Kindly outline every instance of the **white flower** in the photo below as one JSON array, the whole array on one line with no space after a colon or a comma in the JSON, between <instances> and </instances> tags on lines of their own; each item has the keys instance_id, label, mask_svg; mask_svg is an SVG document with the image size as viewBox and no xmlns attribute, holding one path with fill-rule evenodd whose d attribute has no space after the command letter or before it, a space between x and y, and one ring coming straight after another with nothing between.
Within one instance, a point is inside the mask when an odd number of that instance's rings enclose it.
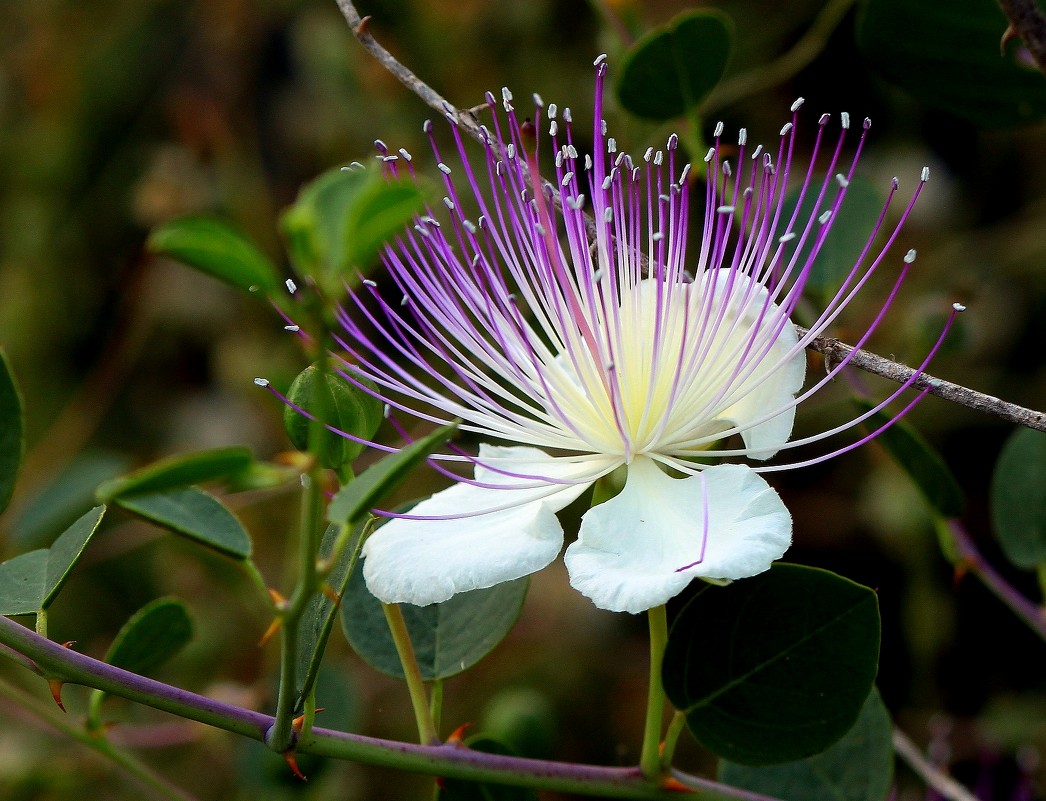
<instances>
[{"instance_id":1,"label":"white flower","mask_svg":"<svg viewBox=\"0 0 1046 801\"><path fill-rule=\"evenodd\" d=\"M858 157L836 174L848 122L846 115L823 182L804 170L803 195L817 199L809 218L785 202L796 120L783 128L776 154L749 150L742 131L735 168L720 156L721 125L708 156L704 220L697 254L687 255L688 165L678 169L675 135L663 151L649 150L641 161L619 152L601 120L606 61L598 59L593 153L584 156L575 142L568 114L534 101L537 126L545 115L556 165L555 183L544 182L538 173L538 150L544 143L527 122L521 125L505 93L505 117L496 117L485 147L485 174L475 171L454 126L461 167L446 166L432 140L446 190L440 223L432 209L383 254L385 266L403 302L387 301L370 282L351 296L340 318L347 364L379 387L378 395L393 408L435 423L461 418L463 430L509 445L481 445L477 457L448 453L443 459L474 462L474 474L383 524L364 545L364 575L371 592L384 601L425 605L532 573L556 559L565 538L556 514L601 478L624 466L628 474L622 492L587 511L565 558L571 584L601 608L635 613L664 603L695 578L738 579L765 571L791 544L791 518L781 499L758 473L793 466L761 464L781 450L834 434L867 418L866 414L837 429L789 443L796 405L830 381L846 360L804 392L805 345L827 328L882 261L886 250L864 254L821 315L800 338L791 321L815 256L843 200ZM862 343L881 318L915 256L911 251L886 302ZM378 143L389 170L414 163L395 159ZM760 464L715 463L741 456ZM820 120L818 148L828 125L827 115Z\"/></svg>"}]
</instances>

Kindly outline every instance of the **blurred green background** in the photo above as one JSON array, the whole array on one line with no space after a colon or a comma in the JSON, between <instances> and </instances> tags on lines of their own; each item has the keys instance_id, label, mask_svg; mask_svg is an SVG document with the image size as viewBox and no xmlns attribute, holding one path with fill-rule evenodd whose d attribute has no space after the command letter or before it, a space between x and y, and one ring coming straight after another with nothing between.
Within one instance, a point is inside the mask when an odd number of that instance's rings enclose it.
<instances>
[{"instance_id":1,"label":"blurred green background","mask_svg":"<svg viewBox=\"0 0 1046 801\"><path fill-rule=\"evenodd\" d=\"M288 449L276 401L251 383L258 374L286 382L305 365L274 311L187 268L146 256L141 246L151 226L187 212L214 212L233 220L282 264L277 218L303 183L331 166L369 158L375 137L411 151L423 172L434 170L419 126L433 113L381 69L356 43L333 0L37 1L0 7L0 335L25 394L31 448L15 501L5 517L0 559L46 543L86 505L92 483L160 456L194 448L245 443L265 459ZM895 174L909 192L927 163L933 176L892 258L896 266L908 246L920 251L912 277L872 348L899 361L918 364L954 299L970 306L931 372L1030 407L1046 408L1046 130L1040 122L1046 79L1028 68L1010 118L963 105L983 71L955 72L953 86L936 88L858 23L866 7L835 2L826 7L841 20L831 27L821 0L726 0L715 5L733 18L737 36L723 85L701 109L704 136L723 118L729 137L747 125L750 141L773 142L795 96L805 96L801 147L809 147L819 113L844 111L875 121L860 171L881 193ZM1046 745L1044 646L971 578L957 579L939 550L919 493L874 444L826 465L774 477L797 521L793 560L828 567L878 590L885 626L879 686L899 725L991 798L1010 799L1026 772L1043 786L1035 755ZM446 683L446 729L474 720L508 732L528 754L620 765L637 760L646 684L646 621L598 611L570 589L559 565L536 575L521 624L477 669ZM472 106L503 85L573 108L575 119L588 125L594 55L610 52L612 74L631 38L695 4L617 0L389 0L359 4L379 40L455 105ZM177 685L271 711L276 648L256 646L268 622L264 605L230 565L114 514L51 614L51 636L99 657L125 618L149 599L172 593L188 600L198 630L194 644L161 674ZM295 780L278 757L226 735L111 700L114 739L141 746L145 758L199 799L394 799L428 796L431 780L301 758L310 783ZM112 766L0 700L0 799L142 798L142 790ZM1007 568L991 538L987 495L992 466L1012 426L929 397L910 418L945 457L969 497L965 520L986 553L1023 591L1038 599L1035 576ZM405 690L353 658L336 632L320 697L322 725L408 739L414 735ZM282 587L295 499L291 491L230 498L255 539L259 564L270 583ZM612 105L607 114L614 136L633 154L664 139L673 126L640 121ZM895 265L842 317L837 335L852 340L872 318ZM993 3L964 0L948 8L983 11L988 23L971 32L996 42L1006 24ZM800 411L796 433L816 431L846 403L838 397ZM44 684L5 662L0 676L46 699ZM707 770L712 762L692 745L680 752L683 767ZM67 688L70 722L83 714L84 692ZM901 769L901 799L923 794ZM867 379L873 395L889 388Z\"/></svg>"}]
</instances>

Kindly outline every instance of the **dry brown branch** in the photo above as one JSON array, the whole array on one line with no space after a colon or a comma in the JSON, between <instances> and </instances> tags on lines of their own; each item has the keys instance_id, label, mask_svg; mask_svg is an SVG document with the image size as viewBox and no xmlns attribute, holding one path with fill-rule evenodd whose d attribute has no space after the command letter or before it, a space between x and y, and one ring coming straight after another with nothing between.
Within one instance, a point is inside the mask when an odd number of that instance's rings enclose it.
<instances>
[{"instance_id":1,"label":"dry brown branch","mask_svg":"<svg viewBox=\"0 0 1046 801\"><path fill-rule=\"evenodd\" d=\"M459 110L406 67L374 38L369 29L369 17L361 17L351 0L337 0L338 6L359 42L388 71L429 106L441 114L451 115L468 135L481 143L485 142L485 136L474 114L469 110ZM1046 431L1046 413L1031 410L923 373L913 384L916 389L927 389L930 394L971 409L995 415L1005 420L1031 428ZM864 371L901 383L910 380L915 370L864 350L858 350L850 361L851 365ZM828 337L816 337L807 346L837 362L855 348L836 339ZM1004 4L1025 5L1015 0L1000 0ZM806 330L797 327L801 335Z\"/></svg>"}]
</instances>

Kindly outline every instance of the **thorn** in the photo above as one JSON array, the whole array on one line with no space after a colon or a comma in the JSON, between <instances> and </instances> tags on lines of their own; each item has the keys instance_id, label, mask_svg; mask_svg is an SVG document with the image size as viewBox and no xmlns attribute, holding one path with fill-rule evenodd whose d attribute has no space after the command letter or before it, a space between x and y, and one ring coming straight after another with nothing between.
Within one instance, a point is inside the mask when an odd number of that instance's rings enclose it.
<instances>
[{"instance_id":1,"label":"thorn","mask_svg":"<svg viewBox=\"0 0 1046 801\"><path fill-rule=\"evenodd\" d=\"M324 583L321 588L321 592L336 606L340 605L342 598L328 583Z\"/></svg>"},{"instance_id":2,"label":"thorn","mask_svg":"<svg viewBox=\"0 0 1046 801\"><path fill-rule=\"evenodd\" d=\"M662 779L660 785L661 789L671 791L691 793L695 792L693 787L689 787L673 777L667 776Z\"/></svg>"},{"instance_id":3,"label":"thorn","mask_svg":"<svg viewBox=\"0 0 1046 801\"><path fill-rule=\"evenodd\" d=\"M362 37L369 34L369 24L371 20L371 16L363 16L358 24L354 29L354 34L358 37Z\"/></svg>"},{"instance_id":4,"label":"thorn","mask_svg":"<svg viewBox=\"0 0 1046 801\"><path fill-rule=\"evenodd\" d=\"M1006 46L1012 41L1019 38L1019 34L1013 25L1011 23L1005 30L1000 39L1000 55L1005 55Z\"/></svg>"},{"instance_id":5,"label":"thorn","mask_svg":"<svg viewBox=\"0 0 1046 801\"><path fill-rule=\"evenodd\" d=\"M445 745L463 746L463 741L464 733L474 725L470 721L456 728L447 739Z\"/></svg>"},{"instance_id":6,"label":"thorn","mask_svg":"<svg viewBox=\"0 0 1046 801\"><path fill-rule=\"evenodd\" d=\"M297 763L296 754L295 749L289 749L283 753L284 760L290 768L294 775L303 782L308 782L307 778L301 771Z\"/></svg>"},{"instance_id":7,"label":"thorn","mask_svg":"<svg viewBox=\"0 0 1046 801\"><path fill-rule=\"evenodd\" d=\"M63 703L61 695L65 682L60 679L49 679L48 682L52 697L61 711L65 712L67 711Z\"/></svg>"},{"instance_id":8,"label":"thorn","mask_svg":"<svg viewBox=\"0 0 1046 801\"><path fill-rule=\"evenodd\" d=\"M69 649L76 644L77 641L73 640L71 641L67 641L63 643L62 642L62 647Z\"/></svg>"},{"instance_id":9,"label":"thorn","mask_svg":"<svg viewBox=\"0 0 1046 801\"><path fill-rule=\"evenodd\" d=\"M287 599L280 593L276 590L272 588L268 588L268 592L275 608L280 611L285 610L287 606Z\"/></svg>"},{"instance_id":10,"label":"thorn","mask_svg":"<svg viewBox=\"0 0 1046 801\"><path fill-rule=\"evenodd\" d=\"M258 643L258 647L264 647L280 629L282 625L282 618L276 617L272 622L268 628L264 633Z\"/></svg>"}]
</instances>

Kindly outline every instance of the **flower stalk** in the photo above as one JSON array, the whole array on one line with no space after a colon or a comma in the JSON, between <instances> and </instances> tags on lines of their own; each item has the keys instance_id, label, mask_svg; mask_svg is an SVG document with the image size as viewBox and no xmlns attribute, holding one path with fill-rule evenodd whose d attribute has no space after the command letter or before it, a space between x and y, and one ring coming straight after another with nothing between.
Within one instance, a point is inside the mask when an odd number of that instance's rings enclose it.
<instances>
[{"instance_id":1,"label":"flower stalk","mask_svg":"<svg viewBox=\"0 0 1046 801\"><path fill-rule=\"evenodd\" d=\"M383 604L382 606L396 650L400 660L415 716L420 742L428 745L440 743L436 729L425 686L402 611L398 604Z\"/></svg>"},{"instance_id":2,"label":"flower stalk","mask_svg":"<svg viewBox=\"0 0 1046 801\"><path fill-rule=\"evenodd\" d=\"M643 776L651 781L657 780L663 772L660 747L661 741L663 712L665 705L665 695L662 682L662 670L663 658L668 636L667 613L664 604L648 610L648 616L650 643L650 664L648 694L643 742L641 751L640 766Z\"/></svg>"}]
</instances>

